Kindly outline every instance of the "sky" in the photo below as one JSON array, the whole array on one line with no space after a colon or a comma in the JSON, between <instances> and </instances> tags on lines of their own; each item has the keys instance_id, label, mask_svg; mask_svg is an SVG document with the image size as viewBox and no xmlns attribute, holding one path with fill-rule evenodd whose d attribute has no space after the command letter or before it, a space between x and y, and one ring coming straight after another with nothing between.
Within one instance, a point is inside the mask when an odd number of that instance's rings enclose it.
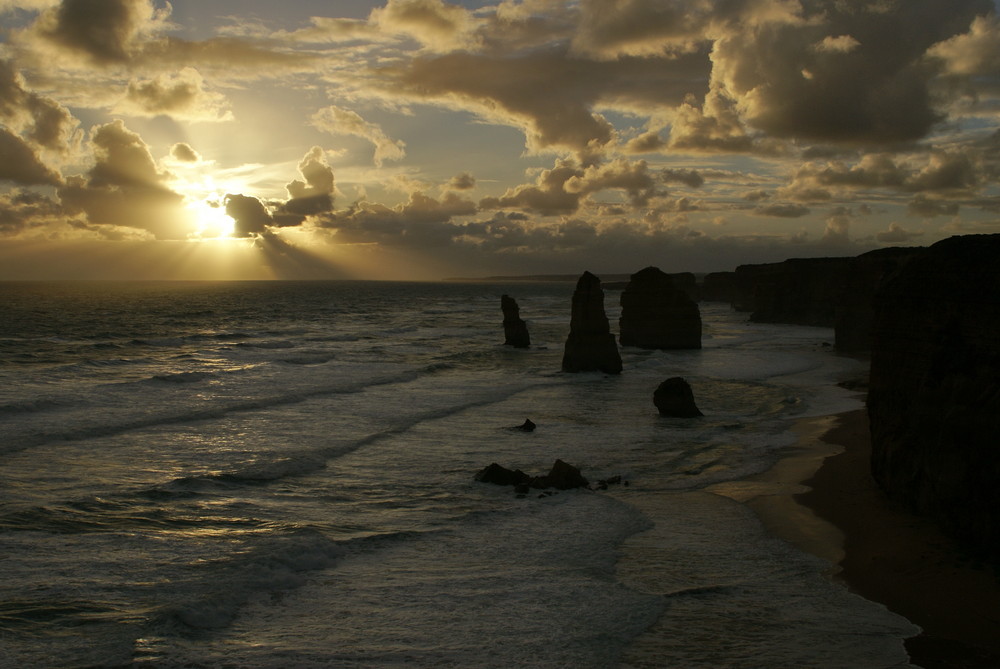
<instances>
[{"instance_id":1,"label":"sky","mask_svg":"<svg viewBox=\"0 0 1000 669\"><path fill-rule=\"evenodd\" d=\"M364 279L413 280L529 274L630 273L652 264L668 272L710 272L793 257L846 256L889 246L924 246L956 234L1000 232L1000 20L994 0L504 0L498 3L433 0L174 0L0 0L0 280L71 279Z\"/></svg>"}]
</instances>

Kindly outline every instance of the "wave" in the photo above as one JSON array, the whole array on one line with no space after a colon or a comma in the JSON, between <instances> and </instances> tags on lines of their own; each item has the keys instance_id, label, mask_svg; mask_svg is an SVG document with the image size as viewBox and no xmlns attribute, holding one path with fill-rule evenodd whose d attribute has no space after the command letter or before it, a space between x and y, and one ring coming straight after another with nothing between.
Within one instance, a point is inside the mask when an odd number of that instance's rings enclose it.
<instances>
[{"instance_id":1,"label":"wave","mask_svg":"<svg viewBox=\"0 0 1000 669\"><path fill-rule=\"evenodd\" d=\"M15 415L35 413L56 409L64 408L68 404L52 399L32 399L30 400L22 400L4 404L0 404L0 415Z\"/></svg>"},{"instance_id":2,"label":"wave","mask_svg":"<svg viewBox=\"0 0 1000 669\"><path fill-rule=\"evenodd\" d=\"M271 341L247 342L241 342L235 345L239 348L262 349L266 350L295 348L297 344L289 340L269 340Z\"/></svg>"},{"instance_id":3,"label":"wave","mask_svg":"<svg viewBox=\"0 0 1000 669\"><path fill-rule=\"evenodd\" d=\"M191 383L197 383L215 377L216 374L209 372L182 372L178 373L174 373L155 375L150 380L176 384Z\"/></svg>"}]
</instances>

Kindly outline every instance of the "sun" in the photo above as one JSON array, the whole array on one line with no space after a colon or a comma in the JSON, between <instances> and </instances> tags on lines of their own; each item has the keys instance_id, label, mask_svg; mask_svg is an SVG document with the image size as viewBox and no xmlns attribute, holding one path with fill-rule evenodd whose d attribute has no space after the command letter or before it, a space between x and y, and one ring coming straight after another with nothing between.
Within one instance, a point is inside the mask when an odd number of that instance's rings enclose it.
<instances>
[{"instance_id":1,"label":"sun","mask_svg":"<svg viewBox=\"0 0 1000 669\"><path fill-rule=\"evenodd\" d=\"M226 214L223 202L223 195L211 195L197 199L188 199L186 209L194 224L194 238L199 239L209 239L232 238L235 231L235 220Z\"/></svg>"}]
</instances>

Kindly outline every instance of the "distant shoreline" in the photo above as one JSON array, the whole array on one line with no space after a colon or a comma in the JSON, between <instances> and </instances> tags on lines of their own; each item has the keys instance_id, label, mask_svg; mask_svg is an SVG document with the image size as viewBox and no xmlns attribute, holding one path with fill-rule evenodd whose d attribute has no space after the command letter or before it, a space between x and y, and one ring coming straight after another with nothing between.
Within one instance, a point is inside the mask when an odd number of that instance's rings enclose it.
<instances>
[{"instance_id":1,"label":"distant shoreline","mask_svg":"<svg viewBox=\"0 0 1000 669\"><path fill-rule=\"evenodd\" d=\"M867 411L862 409L831 416L833 424L810 418L800 430L799 443L770 471L757 478L786 488L747 501L770 532L837 565L833 577L863 597L878 602L924 629L922 633L904 642L913 663L925 669L949 669L1000 666L1000 583L991 568L973 562L933 523L910 514L888 502L869 474L870 442ZM802 522L795 513L814 513L812 521Z\"/></svg>"}]
</instances>

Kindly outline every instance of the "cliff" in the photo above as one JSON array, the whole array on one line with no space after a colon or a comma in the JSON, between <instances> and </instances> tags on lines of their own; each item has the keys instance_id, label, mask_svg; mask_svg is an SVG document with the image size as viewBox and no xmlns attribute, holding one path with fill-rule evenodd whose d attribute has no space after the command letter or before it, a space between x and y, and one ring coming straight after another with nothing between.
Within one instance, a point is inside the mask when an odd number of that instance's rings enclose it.
<instances>
[{"instance_id":1,"label":"cliff","mask_svg":"<svg viewBox=\"0 0 1000 669\"><path fill-rule=\"evenodd\" d=\"M1000 558L1000 339L1000 234L948 238L919 254L883 281L875 296L868 410L871 424L873 476L888 495L916 511L936 518L944 528L975 550Z\"/></svg>"},{"instance_id":2,"label":"cliff","mask_svg":"<svg viewBox=\"0 0 1000 669\"><path fill-rule=\"evenodd\" d=\"M736 272L713 272L704 276L700 289L699 296L701 301L733 302L734 298Z\"/></svg>"},{"instance_id":3,"label":"cliff","mask_svg":"<svg viewBox=\"0 0 1000 669\"><path fill-rule=\"evenodd\" d=\"M736 270L733 305L735 310L752 312L750 318L752 322L783 323L830 327L834 325L836 304L853 258L838 258L821 258L791 259L778 263L739 266Z\"/></svg>"},{"instance_id":4,"label":"cliff","mask_svg":"<svg viewBox=\"0 0 1000 669\"><path fill-rule=\"evenodd\" d=\"M702 325L698 306L685 291L675 286L674 278L655 267L648 267L632 275L627 286L621 295L620 342L622 346L632 346L648 349L700 349Z\"/></svg>"},{"instance_id":5,"label":"cliff","mask_svg":"<svg viewBox=\"0 0 1000 669\"><path fill-rule=\"evenodd\" d=\"M895 247L872 251L858 256L852 260L842 282L835 309L835 346L838 351L848 353L861 353L870 351L875 293L883 278L891 274L905 262L921 252L923 248Z\"/></svg>"},{"instance_id":6,"label":"cliff","mask_svg":"<svg viewBox=\"0 0 1000 669\"><path fill-rule=\"evenodd\" d=\"M622 369L622 362L614 336L611 332L604 306L604 295L599 278L589 272L585 272L579 279L572 298L571 320L570 331L565 345L562 363L562 370L567 372L600 371L611 374L619 374Z\"/></svg>"}]
</instances>

